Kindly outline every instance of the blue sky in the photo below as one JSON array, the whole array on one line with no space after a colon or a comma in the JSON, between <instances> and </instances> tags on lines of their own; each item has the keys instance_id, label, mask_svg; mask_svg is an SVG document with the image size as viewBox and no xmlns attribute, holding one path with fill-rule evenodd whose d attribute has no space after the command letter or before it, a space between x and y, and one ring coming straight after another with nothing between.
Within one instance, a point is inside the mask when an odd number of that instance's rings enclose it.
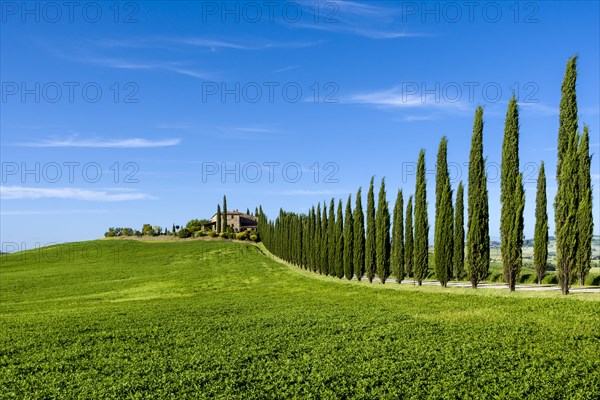
<instances>
[{"instance_id":1,"label":"blue sky","mask_svg":"<svg viewBox=\"0 0 600 400\"><path fill-rule=\"evenodd\" d=\"M252 209L260 204L271 217L281 208L305 213L316 202L353 195L360 185L366 190L370 177L386 178L389 201L393 203L398 187L408 196L414 192L414 171L419 149L426 149L431 232L433 228L434 163L440 138L447 135L453 186L466 179L468 154L475 107L484 106L484 152L487 157L490 201L490 236L499 237L499 163L506 106L513 90L520 100L521 162L526 184L525 235L533 236L536 179L540 161L547 163L550 233L554 234L552 201L556 191L555 174L560 87L568 57L578 54L578 94L580 122L590 126L594 199L595 234L600 233L599 94L599 7L597 2L355 2L351 1L241 2L176 2L142 1L117 3L3 2L1 32L1 239L4 251L49 243L100 238L109 226L128 226L185 224L189 219L210 217L225 193L230 208Z\"/></svg>"}]
</instances>

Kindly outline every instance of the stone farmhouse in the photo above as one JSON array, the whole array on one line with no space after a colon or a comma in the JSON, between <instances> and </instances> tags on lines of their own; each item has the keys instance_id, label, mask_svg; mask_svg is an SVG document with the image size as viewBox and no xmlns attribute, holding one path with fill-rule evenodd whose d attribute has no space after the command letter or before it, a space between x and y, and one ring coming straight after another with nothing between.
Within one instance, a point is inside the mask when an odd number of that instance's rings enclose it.
<instances>
[{"instance_id":1,"label":"stone farmhouse","mask_svg":"<svg viewBox=\"0 0 600 400\"><path fill-rule=\"evenodd\" d=\"M232 228L236 232L247 231L257 231L257 217L253 216L249 214L239 212L237 209L233 211L227 211L227 226ZM211 219L211 223L204 226L206 228L212 229L216 229L217 221L217 214L215 213ZM221 213L221 219L223 216Z\"/></svg>"}]
</instances>

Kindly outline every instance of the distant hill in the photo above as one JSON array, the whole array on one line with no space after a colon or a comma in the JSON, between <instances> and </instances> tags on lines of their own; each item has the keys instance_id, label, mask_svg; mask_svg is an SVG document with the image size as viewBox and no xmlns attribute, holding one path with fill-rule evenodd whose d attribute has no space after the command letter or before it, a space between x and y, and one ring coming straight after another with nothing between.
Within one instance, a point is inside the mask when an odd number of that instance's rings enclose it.
<instances>
[{"instance_id":1,"label":"distant hill","mask_svg":"<svg viewBox=\"0 0 600 400\"><path fill-rule=\"evenodd\" d=\"M523 258L527 260L533 258L534 241L532 237L524 240L523 251ZM600 260L600 235L594 235L592 239L592 260ZM496 261L500 260L500 241L496 240L490 241L491 256L492 260ZM549 236L548 250L549 254L549 261L550 263L554 262L556 255L556 240L555 236Z\"/></svg>"}]
</instances>

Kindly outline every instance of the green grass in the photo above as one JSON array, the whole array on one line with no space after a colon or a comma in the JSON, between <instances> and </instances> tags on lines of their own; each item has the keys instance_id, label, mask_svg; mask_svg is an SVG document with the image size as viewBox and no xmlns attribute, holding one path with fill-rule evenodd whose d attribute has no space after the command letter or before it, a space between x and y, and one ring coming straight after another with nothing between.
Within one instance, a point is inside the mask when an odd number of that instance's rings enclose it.
<instances>
[{"instance_id":1,"label":"green grass","mask_svg":"<svg viewBox=\"0 0 600 400\"><path fill-rule=\"evenodd\" d=\"M42 250L1 256L0 279L0 398L240 398L540 398L597 399L600 395L600 303L596 297L580 295L564 298L551 294L424 287L359 283L324 277L280 264L261 254L259 248L249 244L212 241L151 242L104 240L58 246Z\"/></svg>"}]
</instances>

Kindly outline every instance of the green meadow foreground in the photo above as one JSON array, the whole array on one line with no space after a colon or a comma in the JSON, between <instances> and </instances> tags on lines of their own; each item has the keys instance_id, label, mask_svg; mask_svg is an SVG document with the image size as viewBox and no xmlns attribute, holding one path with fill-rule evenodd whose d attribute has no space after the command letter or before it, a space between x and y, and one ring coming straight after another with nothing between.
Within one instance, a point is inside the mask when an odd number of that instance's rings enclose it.
<instances>
[{"instance_id":1,"label":"green meadow foreground","mask_svg":"<svg viewBox=\"0 0 600 400\"><path fill-rule=\"evenodd\" d=\"M252 244L211 241L151 242L106 240L57 246L49 249L1 256L0 279L0 398L253 398L535 398L596 399L600 397L600 302L595 294L563 297L558 293L514 293L466 289L416 288L409 285L350 283L299 271L273 261Z\"/></svg>"}]
</instances>

